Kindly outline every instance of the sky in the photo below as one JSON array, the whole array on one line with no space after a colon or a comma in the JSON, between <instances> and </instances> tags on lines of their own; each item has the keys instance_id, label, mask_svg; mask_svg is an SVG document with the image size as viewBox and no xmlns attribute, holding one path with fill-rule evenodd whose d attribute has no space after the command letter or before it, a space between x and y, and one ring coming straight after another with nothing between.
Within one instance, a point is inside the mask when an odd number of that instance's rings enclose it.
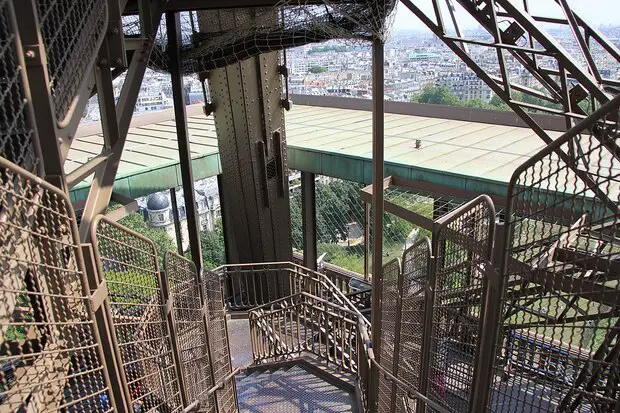
<instances>
[{"instance_id":1,"label":"sky","mask_svg":"<svg viewBox=\"0 0 620 413\"><path fill-rule=\"evenodd\" d=\"M620 25L620 0L568 0L568 3L574 11L590 24L594 26L605 25ZM399 3L393 27L396 30L410 29L417 30L428 30L424 24L410 11L403 4ZM536 14L553 17L558 17L563 16L560 8L554 0L529 0L532 14ZM457 18L462 28L473 28L477 25L474 20L457 6ZM427 14L431 9L431 0L412 0L412 2L419 7ZM514 4L522 4L522 1L513 0ZM444 8L445 12L444 18L448 19L447 9Z\"/></svg>"}]
</instances>

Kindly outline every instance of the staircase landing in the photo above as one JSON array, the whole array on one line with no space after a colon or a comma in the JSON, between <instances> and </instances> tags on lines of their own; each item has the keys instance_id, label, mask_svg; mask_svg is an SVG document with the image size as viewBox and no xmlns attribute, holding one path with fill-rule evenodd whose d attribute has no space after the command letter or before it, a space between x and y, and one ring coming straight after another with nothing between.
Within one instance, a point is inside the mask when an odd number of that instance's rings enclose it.
<instances>
[{"instance_id":1,"label":"staircase landing","mask_svg":"<svg viewBox=\"0 0 620 413\"><path fill-rule=\"evenodd\" d=\"M251 370L237 376L237 389L240 413L298 413L322 412L326 413L337 412L358 412L353 384L340 382L336 378L328 381L323 377L326 373L315 372L303 364L295 364L268 366L261 366L260 370Z\"/></svg>"}]
</instances>

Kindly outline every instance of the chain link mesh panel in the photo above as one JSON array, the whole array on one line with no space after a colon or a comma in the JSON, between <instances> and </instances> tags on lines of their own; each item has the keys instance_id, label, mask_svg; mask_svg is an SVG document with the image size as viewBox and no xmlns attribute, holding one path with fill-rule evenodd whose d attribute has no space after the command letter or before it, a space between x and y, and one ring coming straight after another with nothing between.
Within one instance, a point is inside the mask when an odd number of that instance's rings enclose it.
<instances>
[{"instance_id":1,"label":"chain link mesh panel","mask_svg":"<svg viewBox=\"0 0 620 413\"><path fill-rule=\"evenodd\" d=\"M427 394L430 399L444 406L451 411L459 412L468 410L473 387L475 359L480 341L480 329L486 280L485 276L492 252L495 212L489 197L480 197L441 218L438 231L434 235L436 269L434 275L434 288L435 294L433 306L429 373Z\"/></svg>"},{"instance_id":2,"label":"chain link mesh panel","mask_svg":"<svg viewBox=\"0 0 620 413\"><path fill-rule=\"evenodd\" d=\"M316 185L316 224L317 252L319 257L324 254L323 261L362 274L364 273L364 258L365 248L364 231L365 219L364 206L360 196L360 189L364 186L354 182L323 176L319 176Z\"/></svg>"},{"instance_id":3,"label":"chain link mesh panel","mask_svg":"<svg viewBox=\"0 0 620 413\"><path fill-rule=\"evenodd\" d=\"M135 410L162 410L172 412L181 411L180 392L173 359L170 337L165 317L160 277L155 246L150 240L118 224L100 216L93 222L92 237L102 273L102 277L106 282L109 291L108 298L114 334L130 398L130 402Z\"/></svg>"},{"instance_id":4,"label":"chain link mesh panel","mask_svg":"<svg viewBox=\"0 0 620 413\"><path fill-rule=\"evenodd\" d=\"M301 182L301 173L298 171L290 170L289 177L289 195L290 203L291 225L291 231L293 251L303 253L304 245L303 228Z\"/></svg>"},{"instance_id":5,"label":"chain link mesh panel","mask_svg":"<svg viewBox=\"0 0 620 413\"><path fill-rule=\"evenodd\" d=\"M209 346L211 354L213 377L215 383L221 382L226 376L232 372L232 366L226 320L226 315L221 285L218 273L203 270L203 289L206 302L207 312L207 323ZM230 413L237 412L237 408L236 389L234 380L229 380L224 383L222 388L216 391L216 395L219 413Z\"/></svg>"},{"instance_id":6,"label":"chain link mesh panel","mask_svg":"<svg viewBox=\"0 0 620 413\"><path fill-rule=\"evenodd\" d=\"M620 164L617 157L609 154L604 146L618 142L618 98L610 112L596 119L594 126L574 135L568 133L558 140L558 145L550 145L517 170L511 180L509 201L512 211L508 217L509 235L505 256L504 290L502 314L494 372L496 378L489 407L490 411L611 411L618 410L620 338L620 291L618 287L620 272L617 259L620 243L617 232L619 213L618 205ZM571 147L576 148L577 159L566 163L566 150ZM604 137L602 141L590 135L591 130Z\"/></svg>"},{"instance_id":7,"label":"chain link mesh panel","mask_svg":"<svg viewBox=\"0 0 620 413\"><path fill-rule=\"evenodd\" d=\"M35 172L37 163L33 143L35 133L28 116L28 103L25 99L23 89L22 68L17 53L16 45L17 37L14 21L15 17L11 5L8 0L0 0L0 156L31 172Z\"/></svg>"},{"instance_id":8,"label":"chain link mesh panel","mask_svg":"<svg viewBox=\"0 0 620 413\"><path fill-rule=\"evenodd\" d=\"M419 390L423 340L423 333L425 313L425 295L428 277L430 253L430 240L423 238L410 247L403 253L402 272L397 258L383 266L383 281L382 285L380 362L381 366L406 385L415 390ZM378 401L379 412L406 412L415 407L415 401L409 398L407 390L400 384L381 374L379 382Z\"/></svg>"},{"instance_id":9,"label":"chain link mesh panel","mask_svg":"<svg viewBox=\"0 0 620 413\"><path fill-rule=\"evenodd\" d=\"M215 412L215 398L213 394L207 395L208 390L213 386L213 382L207 337L206 325L203 316L200 286L196 269L194 263L175 253L167 251L165 255L164 265L172 301L172 313L175 326L179 354L189 403L198 400L200 404L201 411Z\"/></svg>"},{"instance_id":10,"label":"chain link mesh panel","mask_svg":"<svg viewBox=\"0 0 620 413\"><path fill-rule=\"evenodd\" d=\"M92 70L92 64L106 32L108 11L106 0L36 0L41 32L46 51L47 62L57 120L62 121L70 114L72 103L89 71Z\"/></svg>"},{"instance_id":11,"label":"chain link mesh panel","mask_svg":"<svg viewBox=\"0 0 620 413\"><path fill-rule=\"evenodd\" d=\"M67 197L58 190L4 159L0 157L0 228L3 238L0 244L0 266L1 270L0 293L0 411L80 411L103 412L112 410L107 377L102 364L102 354L98 343L78 239L74 213Z\"/></svg>"},{"instance_id":12,"label":"chain link mesh panel","mask_svg":"<svg viewBox=\"0 0 620 413\"><path fill-rule=\"evenodd\" d=\"M414 389L419 391L421 363L422 357L423 335L425 312L426 295L431 247L429 238L423 238L403 252L402 265L402 284L398 287L402 294L400 330L396 333L400 335L399 344L397 370L394 375ZM406 393L399 388L396 401L396 412L407 412L414 402L409 399Z\"/></svg>"},{"instance_id":13,"label":"chain link mesh panel","mask_svg":"<svg viewBox=\"0 0 620 413\"><path fill-rule=\"evenodd\" d=\"M383 277L381 291L381 317L380 332L381 330L380 342L379 361L382 367L393 372L394 362L394 358L399 356L395 353L396 332L396 322L399 300L398 301L400 275L401 271L399 259L394 259L383 266ZM379 381L378 402L378 411L381 413L388 413L393 411L392 397L395 389L391 380L387 379L384 375L380 375Z\"/></svg>"}]
</instances>

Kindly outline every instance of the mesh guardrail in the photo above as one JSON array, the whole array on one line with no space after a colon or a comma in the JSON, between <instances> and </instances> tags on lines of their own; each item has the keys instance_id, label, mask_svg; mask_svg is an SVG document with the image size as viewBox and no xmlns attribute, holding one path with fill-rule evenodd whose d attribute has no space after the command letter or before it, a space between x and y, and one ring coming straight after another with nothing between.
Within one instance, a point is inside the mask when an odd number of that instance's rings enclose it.
<instances>
[{"instance_id":1,"label":"mesh guardrail","mask_svg":"<svg viewBox=\"0 0 620 413\"><path fill-rule=\"evenodd\" d=\"M74 215L69 199L59 190L0 157L0 229L3 235L0 244L0 265L2 277L0 284L0 411L82 411L103 412L112 411L107 374L102 363L102 355L90 300Z\"/></svg>"},{"instance_id":2,"label":"mesh guardrail","mask_svg":"<svg viewBox=\"0 0 620 413\"><path fill-rule=\"evenodd\" d=\"M378 362L386 369L393 372L394 368L394 359L398 360L398 356L395 352L395 348L397 329L397 314L399 311L399 284L401 280L401 271L399 259L394 259L382 267L381 306L381 322L379 328L375 327L375 331L380 330L380 349L378 353ZM380 375L379 379L378 400L378 412L383 413L388 413L392 411L393 397L397 396L392 381L388 380L384 375Z\"/></svg>"},{"instance_id":3,"label":"mesh guardrail","mask_svg":"<svg viewBox=\"0 0 620 413\"><path fill-rule=\"evenodd\" d=\"M57 120L60 122L69 116L73 101L90 70L106 32L108 11L107 13L107 0L36 0L43 41L45 46L48 68Z\"/></svg>"},{"instance_id":4,"label":"mesh guardrail","mask_svg":"<svg viewBox=\"0 0 620 413\"><path fill-rule=\"evenodd\" d=\"M175 253L169 251L165 253L164 266L172 304L171 308L176 339L183 378L183 382L188 400L199 402L201 411L216 412L215 395L208 393L214 384L212 374L207 335L207 327L203 312L203 302L196 268L193 262Z\"/></svg>"},{"instance_id":5,"label":"mesh guardrail","mask_svg":"<svg viewBox=\"0 0 620 413\"><path fill-rule=\"evenodd\" d=\"M107 298L110 309L112 325L118 354L122 365L124 383L131 405L134 409L154 410L181 411L180 389L178 383L172 351L172 344L166 320L164 316L165 309L162 293L162 286L155 245L148 239L116 223L109 221L100 215L93 223L92 230L93 245L96 251L101 271L109 292Z\"/></svg>"},{"instance_id":6,"label":"mesh guardrail","mask_svg":"<svg viewBox=\"0 0 620 413\"><path fill-rule=\"evenodd\" d=\"M15 17L12 6L8 0L0 0L0 7L0 151L0 156L35 174L36 167L38 162L36 158L33 143L35 132L28 112L29 106L24 94L24 85L22 76L23 62L21 64L17 53L16 44L17 31L15 25Z\"/></svg>"},{"instance_id":7,"label":"mesh guardrail","mask_svg":"<svg viewBox=\"0 0 620 413\"><path fill-rule=\"evenodd\" d=\"M214 382L222 382L232 371L232 367L223 295L219 275L210 271L203 271L202 288L206 299L207 313L207 323L209 346L211 354L213 376ZM223 387L215 392L216 396L219 413L231 413L237 411L237 401L236 386L234 381L229 380L223 383Z\"/></svg>"},{"instance_id":8,"label":"mesh guardrail","mask_svg":"<svg viewBox=\"0 0 620 413\"><path fill-rule=\"evenodd\" d=\"M495 378L489 406L490 411L512 411L517 408L527 410L602 411L616 409L620 386L617 377L620 342L620 322L618 316L620 301L618 256L619 244L617 229L620 212L617 201L620 187L618 157L608 152L609 145L616 145L619 131L618 119L620 102L617 98L611 109L597 117L591 126L568 133L533 157L516 171L510 184L509 201L511 212L507 218L508 232L505 256L504 289L494 370ZM572 147L575 158L567 158Z\"/></svg>"},{"instance_id":9,"label":"mesh guardrail","mask_svg":"<svg viewBox=\"0 0 620 413\"><path fill-rule=\"evenodd\" d=\"M364 233L365 217L364 206L359 192L363 185L353 182L319 175L316 184L316 225L317 253L319 257L324 254L323 261L360 274L364 274L364 262L365 244Z\"/></svg>"},{"instance_id":10,"label":"mesh guardrail","mask_svg":"<svg viewBox=\"0 0 620 413\"><path fill-rule=\"evenodd\" d=\"M470 405L474 384L476 359L479 347L488 268L492 254L493 239L495 220L495 211L489 198L481 196L439 219L439 228L433 238L435 262L435 267L430 280L434 293L432 312L431 344L428 371L428 397L451 411L467 411Z\"/></svg>"}]
</instances>

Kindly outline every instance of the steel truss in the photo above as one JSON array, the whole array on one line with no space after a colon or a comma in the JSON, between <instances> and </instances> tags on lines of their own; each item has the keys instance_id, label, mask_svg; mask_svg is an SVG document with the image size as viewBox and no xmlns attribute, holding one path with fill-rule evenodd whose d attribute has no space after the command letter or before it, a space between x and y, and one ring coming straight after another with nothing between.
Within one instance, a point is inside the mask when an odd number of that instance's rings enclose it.
<instances>
[{"instance_id":1,"label":"steel truss","mask_svg":"<svg viewBox=\"0 0 620 413\"><path fill-rule=\"evenodd\" d=\"M554 140L531 115L532 111L544 112L564 117L567 130L586 118L599 107L618 94L619 81L603 77L592 53L595 48L620 65L620 50L598 31L587 23L569 7L566 0L554 0L564 17L537 16L532 14L527 0L518 6L516 1L504 0L432 0L432 11L425 11L419 6L420 2L400 1L419 18L547 144ZM607 198L604 192L597 190L596 180L588 169L588 158L583 155L587 151L578 139L567 147L557 152L564 162L575 165L575 170L583 181L600 197ZM474 18L489 35L489 39L485 41L465 35L457 20L457 7ZM569 27L572 34L571 40L578 45L579 55L573 55L544 28L542 24L554 24ZM470 53L470 47L478 47L484 50L494 50L496 55L496 69L490 71L482 67ZM535 80L536 87L522 85L512 76L506 65L507 59L512 59ZM591 132L603 145L606 151L616 159L620 159L620 150L615 140L605 136L605 128L594 128ZM528 96L549 103L551 107L526 102ZM610 209L617 211L615 203L608 199Z\"/></svg>"}]
</instances>

